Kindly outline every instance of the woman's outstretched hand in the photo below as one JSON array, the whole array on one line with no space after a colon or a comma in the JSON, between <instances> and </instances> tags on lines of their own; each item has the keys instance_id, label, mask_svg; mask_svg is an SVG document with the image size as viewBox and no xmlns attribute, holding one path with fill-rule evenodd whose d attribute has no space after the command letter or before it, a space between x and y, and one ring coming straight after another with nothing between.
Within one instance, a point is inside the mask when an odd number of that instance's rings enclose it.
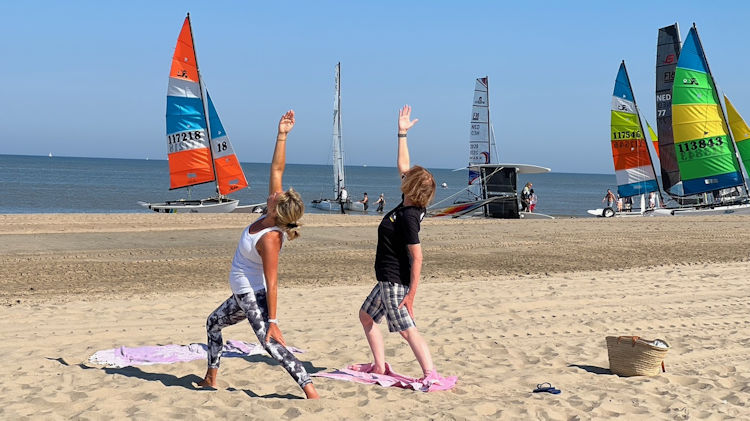
<instances>
[{"instance_id":1,"label":"woman's outstretched hand","mask_svg":"<svg viewBox=\"0 0 750 421\"><path fill-rule=\"evenodd\" d=\"M268 326L267 334L265 339L267 344L272 338L277 342L286 348L286 344L279 328L275 323L269 323Z\"/></svg>"},{"instance_id":2,"label":"woman's outstretched hand","mask_svg":"<svg viewBox=\"0 0 750 421\"><path fill-rule=\"evenodd\" d=\"M406 105L399 111L398 128L399 133L406 133L412 126L418 122L418 119L410 120L411 107L408 105Z\"/></svg>"},{"instance_id":3,"label":"woman's outstretched hand","mask_svg":"<svg viewBox=\"0 0 750 421\"><path fill-rule=\"evenodd\" d=\"M286 134L290 132L294 126L295 122L295 115L293 110L289 110L282 116L279 122L278 129L279 134Z\"/></svg>"}]
</instances>

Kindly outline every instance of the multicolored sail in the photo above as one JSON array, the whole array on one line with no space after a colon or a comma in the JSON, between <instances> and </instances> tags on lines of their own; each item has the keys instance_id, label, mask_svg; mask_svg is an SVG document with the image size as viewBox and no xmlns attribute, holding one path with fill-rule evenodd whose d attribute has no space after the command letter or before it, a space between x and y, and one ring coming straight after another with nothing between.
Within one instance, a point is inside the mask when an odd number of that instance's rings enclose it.
<instances>
[{"instance_id":1,"label":"multicolored sail","mask_svg":"<svg viewBox=\"0 0 750 421\"><path fill-rule=\"evenodd\" d=\"M657 135L646 119L646 124L649 135L650 138L652 142L652 146L653 146L656 153L657 157L659 157L659 144L658 142L659 140Z\"/></svg>"},{"instance_id":2,"label":"multicolored sail","mask_svg":"<svg viewBox=\"0 0 750 421\"><path fill-rule=\"evenodd\" d=\"M673 87L672 114L675 152L683 185L683 195L692 195L741 185L743 183L740 169L734 155L732 140L728 133L717 91L695 26L693 26L684 42L677 65Z\"/></svg>"},{"instance_id":3,"label":"multicolored sail","mask_svg":"<svg viewBox=\"0 0 750 421\"><path fill-rule=\"evenodd\" d=\"M493 198L485 199L463 203L456 204L428 212L429 216L436 217L450 216L456 218L478 210L478 209L495 200L494 196Z\"/></svg>"},{"instance_id":4,"label":"multicolored sail","mask_svg":"<svg viewBox=\"0 0 750 421\"><path fill-rule=\"evenodd\" d=\"M679 27L676 23L659 29L658 33L656 63L656 119L658 134L658 153L661 169L662 183L664 190L668 192L681 181L679 168L674 150L674 142L672 120L672 91L676 68L681 48Z\"/></svg>"},{"instance_id":5,"label":"multicolored sail","mask_svg":"<svg viewBox=\"0 0 750 421\"><path fill-rule=\"evenodd\" d=\"M210 128L210 141L219 195L226 195L247 187L249 187L243 171L227 134L223 126L209 94L206 89L206 96L208 103L208 108Z\"/></svg>"},{"instance_id":6,"label":"multicolored sail","mask_svg":"<svg viewBox=\"0 0 750 421\"><path fill-rule=\"evenodd\" d=\"M634 97L624 61L620 65L614 88L611 112L611 143L615 170L618 187L618 194L623 197L634 196L659 190L649 151L643 133Z\"/></svg>"},{"instance_id":7,"label":"multicolored sail","mask_svg":"<svg viewBox=\"0 0 750 421\"><path fill-rule=\"evenodd\" d=\"M750 128L735 108L726 95L724 97L730 128L742 162L747 172L750 171L750 140Z\"/></svg>"},{"instance_id":8,"label":"multicolored sail","mask_svg":"<svg viewBox=\"0 0 750 421\"><path fill-rule=\"evenodd\" d=\"M202 96L199 71L194 48L189 14L183 24L174 53L169 78L166 113L166 134L170 179L170 189L174 189L214 181L215 177L212 162L207 133L207 125Z\"/></svg>"}]
</instances>

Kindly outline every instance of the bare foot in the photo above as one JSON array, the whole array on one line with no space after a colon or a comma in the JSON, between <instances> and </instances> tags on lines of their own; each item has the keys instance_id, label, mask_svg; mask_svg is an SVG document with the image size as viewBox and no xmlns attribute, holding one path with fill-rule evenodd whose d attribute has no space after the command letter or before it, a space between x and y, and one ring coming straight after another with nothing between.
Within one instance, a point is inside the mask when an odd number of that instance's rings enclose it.
<instances>
[{"instance_id":1,"label":"bare foot","mask_svg":"<svg viewBox=\"0 0 750 421\"><path fill-rule=\"evenodd\" d=\"M386 367L379 368L373 363L367 363L363 364L356 364L346 367L351 370L365 373L376 374L386 374Z\"/></svg>"},{"instance_id":2,"label":"bare foot","mask_svg":"<svg viewBox=\"0 0 750 421\"><path fill-rule=\"evenodd\" d=\"M203 380L197 384L198 387L209 388L216 388L217 384L216 380L217 376L218 368L208 368L205 376Z\"/></svg>"},{"instance_id":3,"label":"bare foot","mask_svg":"<svg viewBox=\"0 0 750 421\"><path fill-rule=\"evenodd\" d=\"M304 385L303 391L305 392L307 400L308 399L319 399L319 395L317 391L312 383L310 383L305 386Z\"/></svg>"}]
</instances>

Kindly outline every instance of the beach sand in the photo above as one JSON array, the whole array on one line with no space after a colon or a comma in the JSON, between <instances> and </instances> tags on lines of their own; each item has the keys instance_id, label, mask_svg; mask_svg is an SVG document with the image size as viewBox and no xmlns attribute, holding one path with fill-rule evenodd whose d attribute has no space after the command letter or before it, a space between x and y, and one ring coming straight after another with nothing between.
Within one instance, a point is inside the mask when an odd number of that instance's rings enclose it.
<instances>
[{"instance_id":1,"label":"beach sand","mask_svg":"<svg viewBox=\"0 0 750 421\"><path fill-rule=\"evenodd\" d=\"M260 419L608 419L613 417L667 419L750 418L750 288L747 281L750 268L750 218L737 216L611 219L505 220L426 220L421 227L425 264L416 302L416 319L441 374L459 376L458 386L451 392L424 393L317 378L313 379L323 399L309 402L287 373L266 356L222 359L218 391L198 391L191 385L205 373L205 361L123 368L106 368L87 362L95 351L114 347L205 342L205 317L229 295L228 270L240 232L256 215L60 214L52 215L0 215L0 354L5 362L0 367L0 419L182 419L250 417ZM286 244L281 254L279 320L288 344L307 350L301 357L310 371L331 370L371 359L357 316L358 308L374 282L373 266L378 217L307 214L302 238ZM666 372L654 377L623 378L609 374L605 336L631 335L664 339L672 346L665 362ZM422 375L407 344L396 334L386 334L387 359L401 374ZM224 338L256 342L248 324L244 323L225 329ZM549 382L563 391L560 395L530 393L541 382Z\"/></svg>"}]
</instances>

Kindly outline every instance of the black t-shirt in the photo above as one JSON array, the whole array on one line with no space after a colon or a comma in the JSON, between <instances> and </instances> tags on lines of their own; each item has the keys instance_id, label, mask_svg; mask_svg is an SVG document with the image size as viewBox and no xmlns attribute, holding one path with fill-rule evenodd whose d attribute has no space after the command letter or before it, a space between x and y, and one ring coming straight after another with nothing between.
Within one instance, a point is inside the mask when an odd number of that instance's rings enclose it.
<instances>
[{"instance_id":1,"label":"black t-shirt","mask_svg":"<svg viewBox=\"0 0 750 421\"><path fill-rule=\"evenodd\" d=\"M420 224L426 212L424 208L412 206L404 206L403 202L386 214L378 227L378 240L375 263L376 279L381 282L389 282L402 284L406 286L410 286L411 263L407 246L420 243L419 236Z\"/></svg>"}]
</instances>

